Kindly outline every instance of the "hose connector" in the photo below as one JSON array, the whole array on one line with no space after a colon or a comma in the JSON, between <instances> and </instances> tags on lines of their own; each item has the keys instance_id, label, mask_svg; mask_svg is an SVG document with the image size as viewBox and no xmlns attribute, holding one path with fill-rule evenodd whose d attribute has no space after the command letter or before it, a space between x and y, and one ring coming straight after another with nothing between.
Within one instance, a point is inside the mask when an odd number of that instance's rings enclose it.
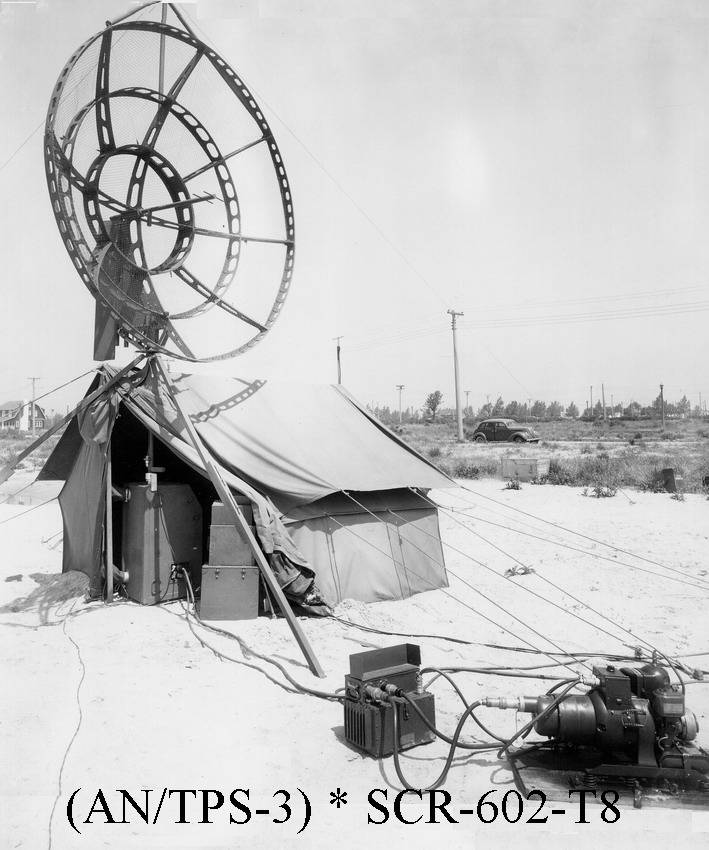
<instances>
[{"instance_id":1,"label":"hose connector","mask_svg":"<svg viewBox=\"0 0 709 850\"><path fill-rule=\"evenodd\" d=\"M531 697L520 696L516 697L484 697L481 701L481 705L487 707L509 710L509 709L529 713L536 713L537 701L537 697Z\"/></svg>"},{"instance_id":2,"label":"hose connector","mask_svg":"<svg viewBox=\"0 0 709 850\"><path fill-rule=\"evenodd\" d=\"M401 697L403 693L401 689L394 685L387 683L381 683L381 686L367 685L363 688L365 696L375 702L386 702L390 701L392 697Z\"/></svg>"}]
</instances>

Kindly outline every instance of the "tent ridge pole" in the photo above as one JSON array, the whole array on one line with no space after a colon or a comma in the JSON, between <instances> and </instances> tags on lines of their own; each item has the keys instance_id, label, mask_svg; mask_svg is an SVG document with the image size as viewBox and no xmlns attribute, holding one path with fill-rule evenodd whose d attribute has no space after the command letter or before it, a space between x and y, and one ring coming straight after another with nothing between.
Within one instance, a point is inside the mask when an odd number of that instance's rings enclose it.
<instances>
[{"instance_id":1,"label":"tent ridge pole","mask_svg":"<svg viewBox=\"0 0 709 850\"><path fill-rule=\"evenodd\" d=\"M234 526L248 542L268 589L274 596L305 658L312 673L323 679L325 674L306 636L292 610L289 603L276 579L260 546L239 508L228 486L210 456L189 415L184 409L172 385L169 377L159 357L155 356L153 361L165 385L168 394L185 425L189 438L201 459L203 465L222 502L231 515Z\"/></svg>"}]
</instances>

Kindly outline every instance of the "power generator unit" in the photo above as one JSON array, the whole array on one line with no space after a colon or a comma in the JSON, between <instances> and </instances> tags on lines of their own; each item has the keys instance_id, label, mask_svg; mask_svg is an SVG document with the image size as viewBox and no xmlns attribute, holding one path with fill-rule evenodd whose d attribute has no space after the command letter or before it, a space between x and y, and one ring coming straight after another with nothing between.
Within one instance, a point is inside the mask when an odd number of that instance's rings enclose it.
<instances>
[{"instance_id":1,"label":"power generator unit","mask_svg":"<svg viewBox=\"0 0 709 850\"><path fill-rule=\"evenodd\" d=\"M405 705L399 708L387 700L388 695L397 691L403 692L414 702L431 724L435 727L435 714L434 695L422 689L420 671L420 648L412 643L395 646L350 655L350 672L345 677L344 723L346 742L374 757L383 757L392 754L394 749L394 729L393 710L399 710L399 750L434 741L435 735L414 710Z\"/></svg>"},{"instance_id":2,"label":"power generator unit","mask_svg":"<svg viewBox=\"0 0 709 850\"><path fill-rule=\"evenodd\" d=\"M550 739L548 745L512 755L513 770L520 792L525 793L531 788L540 788L551 798L564 799L569 788L631 787L635 806L640 807L644 803L666 805L668 800L684 805L708 806L709 802L709 753L693 742L699 730L696 716L686 706L682 685L672 683L665 667L652 663L639 668L593 667L597 683L584 695L569 695L553 707L554 694L514 698L496 697L484 699L483 705L524 711L536 716L534 728L537 733Z\"/></svg>"},{"instance_id":3,"label":"power generator unit","mask_svg":"<svg viewBox=\"0 0 709 850\"><path fill-rule=\"evenodd\" d=\"M589 770L590 775L663 779L678 781L695 779L703 782L709 770L709 755L692 743L698 732L698 724L694 713L686 707L681 685L671 685L668 671L660 665L649 664L639 668L594 667L593 671L600 683L586 694L567 696L551 713L543 714L554 698L552 694L526 699L524 710L539 716L534 728L538 733L560 742L591 747L601 755L600 763Z\"/></svg>"}]
</instances>

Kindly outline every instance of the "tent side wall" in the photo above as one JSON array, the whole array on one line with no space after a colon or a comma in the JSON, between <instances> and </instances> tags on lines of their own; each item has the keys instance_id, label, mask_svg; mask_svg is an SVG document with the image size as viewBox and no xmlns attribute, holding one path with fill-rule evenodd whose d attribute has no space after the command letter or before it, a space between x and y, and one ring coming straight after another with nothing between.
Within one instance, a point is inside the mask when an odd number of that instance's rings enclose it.
<instances>
[{"instance_id":1,"label":"tent side wall","mask_svg":"<svg viewBox=\"0 0 709 850\"><path fill-rule=\"evenodd\" d=\"M287 527L296 545L314 568L318 585L328 600L336 604L347 598L368 602L406 598L420 592L448 586L436 508L418 508L398 510L396 518L389 511L373 511L373 516L363 511L325 515L288 523Z\"/></svg>"},{"instance_id":2,"label":"tent side wall","mask_svg":"<svg viewBox=\"0 0 709 850\"><path fill-rule=\"evenodd\" d=\"M101 570L105 503L106 459L101 447L93 443L82 442L74 461L72 468L59 495L59 500L63 521L63 572L78 570L89 576L91 585L95 590L101 586Z\"/></svg>"}]
</instances>

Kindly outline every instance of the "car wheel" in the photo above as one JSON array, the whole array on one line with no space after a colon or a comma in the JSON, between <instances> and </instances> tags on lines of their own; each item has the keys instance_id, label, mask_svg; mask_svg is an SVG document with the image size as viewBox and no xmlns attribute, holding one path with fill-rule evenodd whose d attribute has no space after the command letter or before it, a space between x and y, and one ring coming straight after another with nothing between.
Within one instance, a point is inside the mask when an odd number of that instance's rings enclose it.
<instances>
[{"instance_id":1,"label":"car wheel","mask_svg":"<svg viewBox=\"0 0 709 850\"><path fill-rule=\"evenodd\" d=\"M524 442L524 438L518 435L516 437L515 435L512 439L513 442L518 443Z\"/></svg>"},{"instance_id":2,"label":"car wheel","mask_svg":"<svg viewBox=\"0 0 709 850\"><path fill-rule=\"evenodd\" d=\"M479 434L474 437L474 441L482 443L483 442L487 442L487 441L484 435L480 434Z\"/></svg>"}]
</instances>

